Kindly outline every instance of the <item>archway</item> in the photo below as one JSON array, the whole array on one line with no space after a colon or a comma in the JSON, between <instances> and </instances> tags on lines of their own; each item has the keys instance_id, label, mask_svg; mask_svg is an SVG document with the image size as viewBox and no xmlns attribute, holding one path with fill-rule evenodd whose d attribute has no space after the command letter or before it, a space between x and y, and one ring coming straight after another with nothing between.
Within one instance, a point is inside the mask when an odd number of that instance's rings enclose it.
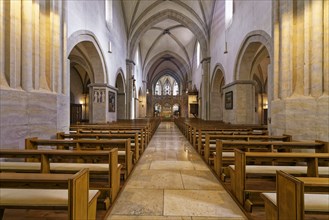
<instances>
[{"instance_id":1,"label":"archway","mask_svg":"<svg viewBox=\"0 0 329 220\"><path fill-rule=\"evenodd\" d=\"M74 100L72 97L73 104L71 101L71 123L84 122L106 122L106 97L105 86L107 83L107 77L105 64L102 52L101 51L98 42L93 34L88 31L80 31L71 35L68 41L68 51L69 53L68 58L70 61L70 94L74 94ZM101 118L95 121L95 116L94 114L95 108L99 108L104 114ZM103 88L98 88L94 91L92 85L97 84L103 85Z\"/></svg>"},{"instance_id":2,"label":"archway","mask_svg":"<svg viewBox=\"0 0 329 220\"><path fill-rule=\"evenodd\" d=\"M250 94L250 97L245 97L246 103L243 105L250 109L246 111L248 111L250 115L246 116L254 119L254 123L261 124L267 124L267 120L268 110L271 98L273 93L272 88L268 88L268 82L272 77L272 68L271 68L273 49L270 36L266 33L262 31L255 31L247 35L243 43L240 48L240 52L237 58L235 68L235 78L237 81L241 80L248 81L252 82L254 92L250 91L244 94Z\"/></svg>"},{"instance_id":3,"label":"archway","mask_svg":"<svg viewBox=\"0 0 329 220\"><path fill-rule=\"evenodd\" d=\"M223 97L222 88L225 84L225 81L223 71L223 67L219 64L215 67L215 71L212 78L210 94L210 120L223 120Z\"/></svg>"},{"instance_id":4,"label":"archway","mask_svg":"<svg viewBox=\"0 0 329 220\"><path fill-rule=\"evenodd\" d=\"M115 87L118 89L117 94L117 119L125 119L126 115L126 99L125 86L125 82L123 73L121 69L118 72L116 79Z\"/></svg>"}]
</instances>

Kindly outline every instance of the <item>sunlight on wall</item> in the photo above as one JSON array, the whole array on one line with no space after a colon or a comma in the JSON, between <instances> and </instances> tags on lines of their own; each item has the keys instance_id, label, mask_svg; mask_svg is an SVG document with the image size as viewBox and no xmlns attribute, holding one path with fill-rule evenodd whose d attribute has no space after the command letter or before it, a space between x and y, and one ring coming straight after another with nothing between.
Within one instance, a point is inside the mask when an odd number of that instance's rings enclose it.
<instances>
[{"instance_id":1,"label":"sunlight on wall","mask_svg":"<svg viewBox=\"0 0 329 220\"><path fill-rule=\"evenodd\" d=\"M232 22L233 12L233 0L225 0L225 26L226 28L230 26Z\"/></svg>"}]
</instances>

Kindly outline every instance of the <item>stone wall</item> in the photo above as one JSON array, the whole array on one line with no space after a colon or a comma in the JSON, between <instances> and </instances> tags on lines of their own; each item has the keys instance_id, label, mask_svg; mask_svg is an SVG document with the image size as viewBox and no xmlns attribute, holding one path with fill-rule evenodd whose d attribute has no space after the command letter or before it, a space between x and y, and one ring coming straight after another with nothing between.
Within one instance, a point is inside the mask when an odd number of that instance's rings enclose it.
<instances>
[{"instance_id":1,"label":"stone wall","mask_svg":"<svg viewBox=\"0 0 329 220\"><path fill-rule=\"evenodd\" d=\"M0 148L24 148L24 138L35 136L47 138L52 137L59 131L68 131L69 125L69 90L67 81L66 44L66 27L64 24L66 17L65 11L66 3L61 1L46 1L37 3L30 1L2 1L0 7L1 36L0 49L1 54L0 59L1 63L0 68Z\"/></svg>"}]
</instances>

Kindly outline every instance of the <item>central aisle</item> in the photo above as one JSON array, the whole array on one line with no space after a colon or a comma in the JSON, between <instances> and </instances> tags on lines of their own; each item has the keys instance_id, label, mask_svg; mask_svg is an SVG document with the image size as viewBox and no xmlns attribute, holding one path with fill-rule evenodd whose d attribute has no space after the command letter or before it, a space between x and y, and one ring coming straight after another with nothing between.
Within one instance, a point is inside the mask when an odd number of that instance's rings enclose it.
<instances>
[{"instance_id":1,"label":"central aisle","mask_svg":"<svg viewBox=\"0 0 329 220\"><path fill-rule=\"evenodd\" d=\"M173 219L195 220L208 219L247 219L245 216L209 169L205 163L192 147L173 122L162 122L150 142L147 148L137 164L126 185L116 202L108 218L109 220L142 219L152 220Z\"/></svg>"}]
</instances>

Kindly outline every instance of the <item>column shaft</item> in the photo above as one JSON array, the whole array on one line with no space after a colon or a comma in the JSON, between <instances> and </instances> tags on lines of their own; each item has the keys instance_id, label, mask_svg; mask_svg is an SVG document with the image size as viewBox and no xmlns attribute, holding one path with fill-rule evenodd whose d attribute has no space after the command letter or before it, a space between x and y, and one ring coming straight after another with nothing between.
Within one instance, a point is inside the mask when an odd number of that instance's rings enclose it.
<instances>
[{"instance_id":1,"label":"column shaft","mask_svg":"<svg viewBox=\"0 0 329 220\"><path fill-rule=\"evenodd\" d=\"M33 26L32 15L33 7L32 0L25 0L23 1L22 2L22 33L21 37L22 47L22 67L21 65L22 71L22 88L27 91L31 91L33 87L32 86L32 75L33 55L32 50L33 52Z\"/></svg>"}]
</instances>

